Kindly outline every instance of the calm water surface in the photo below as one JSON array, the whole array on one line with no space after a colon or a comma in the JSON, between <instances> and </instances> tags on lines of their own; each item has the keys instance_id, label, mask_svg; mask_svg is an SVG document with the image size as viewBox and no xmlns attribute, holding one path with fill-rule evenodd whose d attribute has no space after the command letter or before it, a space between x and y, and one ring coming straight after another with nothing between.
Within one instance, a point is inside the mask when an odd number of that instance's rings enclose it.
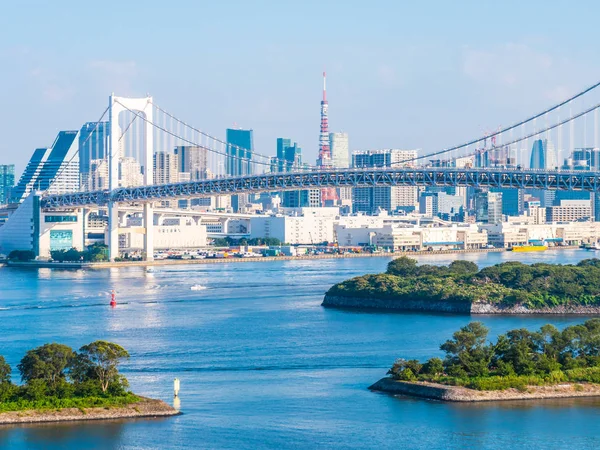
<instances>
[{"instance_id":1,"label":"calm water surface","mask_svg":"<svg viewBox=\"0 0 600 450\"><path fill-rule=\"evenodd\" d=\"M356 275L384 271L388 258L174 266L93 270L31 270L0 268L0 352L15 369L25 350L54 340L77 348L98 338L117 342L129 350L133 358L123 369L135 392L172 402L172 379L181 378L181 416L165 419L0 428L0 448L91 449L208 448L433 448L597 448L600 435L600 400L589 399L459 405L395 397L367 391L368 386L383 376L396 357L424 359L440 353L439 346L453 331L469 322L467 316L349 312L321 308L324 292L334 283ZM595 255L578 249L534 254L510 254L435 255L419 257L422 263L448 263L458 256L484 266L515 258L525 261L575 262ZM563 317L482 317L494 335L521 326L536 328L549 321L561 327L584 319ZM113 310L108 307L109 293L114 287L118 291L119 306Z\"/></svg>"}]
</instances>

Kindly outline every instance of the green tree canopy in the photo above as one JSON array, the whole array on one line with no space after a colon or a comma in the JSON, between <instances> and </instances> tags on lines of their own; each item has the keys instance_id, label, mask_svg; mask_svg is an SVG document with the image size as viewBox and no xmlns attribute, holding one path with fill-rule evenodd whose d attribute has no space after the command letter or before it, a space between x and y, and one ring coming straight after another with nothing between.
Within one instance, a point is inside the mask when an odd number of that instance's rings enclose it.
<instances>
[{"instance_id":1,"label":"green tree canopy","mask_svg":"<svg viewBox=\"0 0 600 450\"><path fill-rule=\"evenodd\" d=\"M386 273L391 275L402 276L406 277L416 274L417 270L417 261L411 258L405 256L392 260L388 265Z\"/></svg>"},{"instance_id":2,"label":"green tree canopy","mask_svg":"<svg viewBox=\"0 0 600 450\"><path fill-rule=\"evenodd\" d=\"M80 348L77 360L77 367L78 375L87 374L87 376L94 375L96 379L100 381L103 393L107 391L110 383L116 382L120 382L120 376L118 370L119 364L124 360L129 358L129 353L122 347L117 344L100 340L91 343Z\"/></svg>"},{"instance_id":3,"label":"green tree canopy","mask_svg":"<svg viewBox=\"0 0 600 450\"><path fill-rule=\"evenodd\" d=\"M66 378L66 371L73 359L75 355L71 348L63 344L51 343L29 350L18 365L22 380L26 383L36 379L43 380L53 388L59 380Z\"/></svg>"},{"instance_id":4,"label":"green tree canopy","mask_svg":"<svg viewBox=\"0 0 600 450\"><path fill-rule=\"evenodd\" d=\"M474 263L469 261L461 260L454 260L449 266L449 271L454 274L461 275L473 274L479 271L478 265Z\"/></svg>"},{"instance_id":5,"label":"green tree canopy","mask_svg":"<svg viewBox=\"0 0 600 450\"><path fill-rule=\"evenodd\" d=\"M6 362L4 357L0 355L0 383L10 383L11 379L11 369L10 365Z\"/></svg>"}]
</instances>

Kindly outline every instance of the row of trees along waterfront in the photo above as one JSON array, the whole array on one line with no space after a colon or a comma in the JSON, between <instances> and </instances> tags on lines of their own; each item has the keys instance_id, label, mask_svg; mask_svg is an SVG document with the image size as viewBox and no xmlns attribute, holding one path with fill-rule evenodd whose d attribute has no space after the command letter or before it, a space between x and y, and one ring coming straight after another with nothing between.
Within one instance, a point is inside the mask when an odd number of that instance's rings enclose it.
<instances>
[{"instance_id":1,"label":"row of trees along waterfront","mask_svg":"<svg viewBox=\"0 0 600 450\"><path fill-rule=\"evenodd\" d=\"M0 355L0 411L70 407L87 407L120 405L134 402L140 400L127 390L129 381L120 374L118 368L121 362L129 358L129 353L122 347L117 344L105 341L96 341L82 347L76 352L67 345L55 343L46 344L28 351L17 366L23 383L19 385L11 383L11 367Z\"/></svg>"},{"instance_id":2,"label":"row of trees along waterfront","mask_svg":"<svg viewBox=\"0 0 600 450\"><path fill-rule=\"evenodd\" d=\"M410 300L434 300L490 303L508 306L521 304L533 309L543 307L553 307L566 304L581 305L600 305L600 259L586 259L575 265L565 265L540 263L529 265L518 262L508 262L480 269L472 262L458 260L453 262L449 266L417 265L416 260L406 257L402 257L389 262L386 273L356 277L333 286L329 291L329 295L364 297L376 297L395 301Z\"/></svg>"},{"instance_id":3,"label":"row of trees along waterfront","mask_svg":"<svg viewBox=\"0 0 600 450\"><path fill-rule=\"evenodd\" d=\"M560 331L554 326L549 324L543 326L537 331L530 331L526 329L515 329L499 336L495 342L487 342L488 330L481 322L473 322L455 332L452 338L443 343L440 348L446 354L444 359L434 357L423 363L417 360L397 359L388 373L398 380L412 381L421 380L453 385L458 385L481 390L499 390L509 388L526 389L527 386L553 384L564 382L585 382L600 383L600 319L591 319L582 324L570 326Z\"/></svg>"}]
</instances>

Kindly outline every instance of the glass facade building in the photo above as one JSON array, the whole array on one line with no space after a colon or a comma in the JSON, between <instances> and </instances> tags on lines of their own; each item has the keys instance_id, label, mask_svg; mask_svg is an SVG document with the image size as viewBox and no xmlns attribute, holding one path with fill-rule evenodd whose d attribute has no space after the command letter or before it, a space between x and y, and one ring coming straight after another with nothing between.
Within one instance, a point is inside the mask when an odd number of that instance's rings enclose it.
<instances>
[{"instance_id":1,"label":"glass facade building","mask_svg":"<svg viewBox=\"0 0 600 450\"><path fill-rule=\"evenodd\" d=\"M252 174L252 167L251 163L253 150L253 130L231 129L226 129L226 135L227 149L226 147L227 161L226 174L230 176L239 176Z\"/></svg>"},{"instance_id":2,"label":"glass facade building","mask_svg":"<svg viewBox=\"0 0 600 450\"><path fill-rule=\"evenodd\" d=\"M10 196L11 189L14 187L15 181L15 165L0 165L0 204L4 204L8 203Z\"/></svg>"}]
</instances>

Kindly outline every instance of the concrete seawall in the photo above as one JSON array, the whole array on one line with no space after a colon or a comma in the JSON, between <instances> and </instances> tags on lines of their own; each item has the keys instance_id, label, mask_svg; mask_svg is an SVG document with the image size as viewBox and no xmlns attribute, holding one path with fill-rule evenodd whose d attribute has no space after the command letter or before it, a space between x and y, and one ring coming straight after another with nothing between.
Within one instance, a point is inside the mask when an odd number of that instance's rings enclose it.
<instances>
[{"instance_id":1,"label":"concrete seawall","mask_svg":"<svg viewBox=\"0 0 600 450\"><path fill-rule=\"evenodd\" d=\"M530 309L521 305L506 307L488 304L453 301L407 300L394 300L390 299L336 296L326 294L321 306L346 309L365 309L399 311L428 312L434 312L458 314L486 315L570 315L600 315L600 306L561 305L561 306Z\"/></svg>"}]
</instances>

